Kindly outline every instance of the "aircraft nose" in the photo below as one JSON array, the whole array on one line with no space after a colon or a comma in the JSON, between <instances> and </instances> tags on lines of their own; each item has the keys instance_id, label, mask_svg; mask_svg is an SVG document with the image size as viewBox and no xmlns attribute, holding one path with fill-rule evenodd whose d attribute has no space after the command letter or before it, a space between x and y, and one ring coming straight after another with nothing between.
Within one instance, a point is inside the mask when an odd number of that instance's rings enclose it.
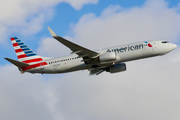
<instances>
[{"instance_id":1,"label":"aircraft nose","mask_svg":"<svg viewBox=\"0 0 180 120\"><path fill-rule=\"evenodd\" d=\"M175 44L171 44L171 46L172 50L176 48L178 46Z\"/></svg>"}]
</instances>

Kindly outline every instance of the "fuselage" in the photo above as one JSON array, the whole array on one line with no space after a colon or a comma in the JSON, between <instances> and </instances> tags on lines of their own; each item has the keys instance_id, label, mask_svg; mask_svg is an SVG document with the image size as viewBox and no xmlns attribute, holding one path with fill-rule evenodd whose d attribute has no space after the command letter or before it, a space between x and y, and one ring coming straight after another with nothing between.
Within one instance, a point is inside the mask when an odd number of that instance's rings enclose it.
<instances>
[{"instance_id":1,"label":"fuselage","mask_svg":"<svg viewBox=\"0 0 180 120\"><path fill-rule=\"evenodd\" d=\"M110 53L114 52L116 55L116 60L108 62L102 62L90 61L89 65L84 62L82 57L79 57L76 55L75 54L62 57L48 59L44 59L40 66L29 69L24 70L24 72L37 73L43 73L50 74L59 73L63 73L75 71L80 70L91 69L95 67L98 67L109 66L113 64L117 64L122 63L129 61L141 59L145 58L152 57L160 55L163 55L171 51L177 47L176 45L163 40L158 40L160 41L148 41L129 44L118 46L97 50L95 51L101 54Z\"/></svg>"}]
</instances>

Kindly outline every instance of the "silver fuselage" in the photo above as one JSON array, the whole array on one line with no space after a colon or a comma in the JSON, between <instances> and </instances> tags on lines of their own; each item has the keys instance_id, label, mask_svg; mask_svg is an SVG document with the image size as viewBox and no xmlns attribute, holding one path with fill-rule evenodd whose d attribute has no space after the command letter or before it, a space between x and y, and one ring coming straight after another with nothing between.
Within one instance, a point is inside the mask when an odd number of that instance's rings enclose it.
<instances>
[{"instance_id":1,"label":"silver fuselage","mask_svg":"<svg viewBox=\"0 0 180 120\"><path fill-rule=\"evenodd\" d=\"M148 41L147 43L143 42L136 43L119 46L112 47L108 48L105 48L100 50L96 50L97 53L103 54L107 52L115 52L117 57L118 58L114 61L108 62L93 62L89 64L85 64L85 63L83 60L83 58L76 58L79 56L72 54L74 55L72 55L61 57L50 59L46 59L43 61L47 63L47 65L42 65L39 67L34 68L26 71L24 72L37 73L43 73L50 74L59 73L63 73L75 71L79 70L92 69L93 64L94 65L96 65L99 67L107 66L124 62L135 60L152 57L160 55L163 55L171 51L177 47L175 44L169 43L162 43L162 40L158 41Z\"/></svg>"}]
</instances>

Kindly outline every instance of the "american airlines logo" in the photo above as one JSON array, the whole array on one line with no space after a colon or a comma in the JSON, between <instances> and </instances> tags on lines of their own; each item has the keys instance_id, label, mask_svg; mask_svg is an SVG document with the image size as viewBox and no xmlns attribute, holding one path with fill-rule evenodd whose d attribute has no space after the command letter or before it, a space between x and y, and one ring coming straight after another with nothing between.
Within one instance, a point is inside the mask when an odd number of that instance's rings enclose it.
<instances>
[{"instance_id":1,"label":"american airlines logo","mask_svg":"<svg viewBox=\"0 0 180 120\"><path fill-rule=\"evenodd\" d=\"M153 47L151 44L146 41L145 40L146 45L147 43L149 47Z\"/></svg>"},{"instance_id":2,"label":"american airlines logo","mask_svg":"<svg viewBox=\"0 0 180 120\"><path fill-rule=\"evenodd\" d=\"M143 47L146 46L152 47L153 46L149 43L145 41L146 44L132 45L128 45L128 46L115 49L109 49L105 52L118 52L119 54L119 52L123 53L124 52L137 50L145 48Z\"/></svg>"}]
</instances>

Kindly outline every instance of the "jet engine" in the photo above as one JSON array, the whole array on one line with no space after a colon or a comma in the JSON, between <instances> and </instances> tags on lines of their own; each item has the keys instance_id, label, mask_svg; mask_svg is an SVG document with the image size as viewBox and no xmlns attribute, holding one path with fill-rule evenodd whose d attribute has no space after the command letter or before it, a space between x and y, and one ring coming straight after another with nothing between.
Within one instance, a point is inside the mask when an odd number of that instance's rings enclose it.
<instances>
[{"instance_id":1,"label":"jet engine","mask_svg":"<svg viewBox=\"0 0 180 120\"><path fill-rule=\"evenodd\" d=\"M106 72L115 73L119 72L126 71L126 64L124 63L119 63L121 64L117 64L113 65L106 69Z\"/></svg>"},{"instance_id":2,"label":"jet engine","mask_svg":"<svg viewBox=\"0 0 180 120\"><path fill-rule=\"evenodd\" d=\"M121 59L115 54L117 53L112 52L110 53L106 53L99 56L99 60L102 62L106 62L118 60Z\"/></svg>"}]
</instances>

